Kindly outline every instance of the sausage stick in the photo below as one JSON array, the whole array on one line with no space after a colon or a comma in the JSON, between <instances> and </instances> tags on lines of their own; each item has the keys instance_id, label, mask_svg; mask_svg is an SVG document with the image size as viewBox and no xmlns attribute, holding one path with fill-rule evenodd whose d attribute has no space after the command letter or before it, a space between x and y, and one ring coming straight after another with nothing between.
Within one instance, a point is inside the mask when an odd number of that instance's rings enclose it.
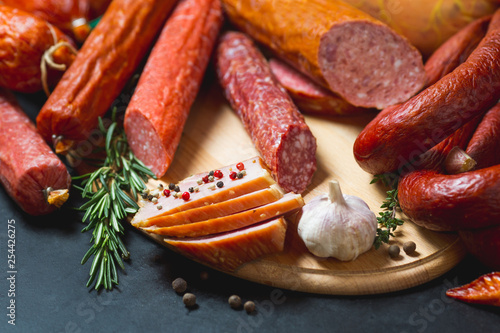
<instances>
[{"instance_id":1,"label":"sausage stick","mask_svg":"<svg viewBox=\"0 0 500 333\"><path fill-rule=\"evenodd\" d=\"M242 33L228 32L222 37L216 53L216 62L218 78L225 91L226 97L242 121L245 128L280 186L286 191L293 191L297 193L302 193L310 183L316 168L316 140L301 115L284 89L277 83L272 74L266 60L248 37Z\"/></svg>"},{"instance_id":2,"label":"sausage stick","mask_svg":"<svg viewBox=\"0 0 500 333\"><path fill-rule=\"evenodd\" d=\"M141 160L159 177L165 174L172 161L180 140L183 128L191 106L194 101L198 91L218 33L222 23L222 11L219 0L187 0L179 3L172 15L168 20L148 60L126 112L124 123L125 129L130 146L137 157Z\"/></svg>"},{"instance_id":3,"label":"sausage stick","mask_svg":"<svg viewBox=\"0 0 500 333\"><path fill-rule=\"evenodd\" d=\"M24 211L32 215L40 215L50 213L67 200L71 178L65 166L58 158L37 132L30 119L23 113L12 94L0 88L0 180L7 192Z\"/></svg>"},{"instance_id":4,"label":"sausage stick","mask_svg":"<svg viewBox=\"0 0 500 333\"><path fill-rule=\"evenodd\" d=\"M72 64L46 102L37 117L38 130L46 141L56 145L56 151L63 152L69 150L74 143L85 140L91 132L97 125L98 117L104 115L119 94L145 54L162 26L175 2L174 0L113 0L99 23L86 40Z\"/></svg>"}]
</instances>

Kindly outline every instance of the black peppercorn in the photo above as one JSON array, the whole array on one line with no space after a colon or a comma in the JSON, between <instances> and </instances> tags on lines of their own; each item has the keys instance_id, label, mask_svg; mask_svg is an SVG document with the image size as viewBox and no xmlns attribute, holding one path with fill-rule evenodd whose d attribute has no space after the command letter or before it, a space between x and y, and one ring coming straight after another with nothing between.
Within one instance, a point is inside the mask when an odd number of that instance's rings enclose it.
<instances>
[{"instance_id":1,"label":"black peppercorn","mask_svg":"<svg viewBox=\"0 0 500 333\"><path fill-rule=\"evenodd\" d=\"M195 304L196 306L196 297L194 294L190 293L185 293L183 297L183 303L188 307L193 307Z\"/></svg>"},{"instance_id":2,"label":"black peppercorn","mask_svg":"<svg viewBox=\"0 0 500 333\"><path fill-rule=\"evenodd\" d=\"M240 308L242 303L241 299L240 297L236 295L233 295L229 297L228 302L231 307L231 308L236 309Z\"/></svg>"},{"instance_id":3,"label":"black peppercorn","mask_svg":"<svg viewBox=\"0 0 500 333\"><path fill-rule=\"evenodd\" d=\"M175 292L176 291L177 293L181 293L187 290L187 283L184 279L180 278L176 278L172 283L172 286Z\"/></svg>"}]
</instances>

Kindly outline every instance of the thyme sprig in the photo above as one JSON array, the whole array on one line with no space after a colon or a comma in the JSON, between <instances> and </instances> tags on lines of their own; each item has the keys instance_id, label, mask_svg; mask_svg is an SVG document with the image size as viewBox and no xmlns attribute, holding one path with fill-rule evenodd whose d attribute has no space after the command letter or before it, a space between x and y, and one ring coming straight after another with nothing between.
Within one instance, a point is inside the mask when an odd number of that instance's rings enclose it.
<instances>
[{"instance_id":1,"label":"thyme sprig","mask_svg":"<svg viewBox=\"0 0 500 333\"><path fill-rule=\"evenodd\" d=\"M105 137L105 147L106 157L99 168L93 172L81 176L73 177L74 180L81 180L81 186L75 186L87 201L77 209L85 212L81 222L88 221L82 232L93 231L90 243L94 243L80 261L84 264L93 256L87 287L91 286L94 281L96 291L103 287L109 290L113 289L114 285L118 285L117 266L125 270L123 260L128 259L130 255L123 242L124 228L121 222L128 214L133 214L138 210L137 199L137 194L144 190L148 177L155 178L154 174L139 160L135 157L129 147L124 130L117 125L115 111L112 115L112 123L106 128L101 118L99 118L99 129Z\"/></svg>"},{"instance_id":2,"label":"thyme sprig","mask_svg":"<svg viewBox=\"0 0 500 333\"><path fill-rule=\"evenodd\" d=\"M394 237L394 231L400 226L404 224L404 220L397 218L397 212L400 211L400 207L398 199L397 178L391 175L376 175L371 182L371 184L381 181L385 186L389 186L391 188L386 192L387 196L380 207L384 210L378 214L377 221L379 225L377 232L374 242L375 249L377 249L384 243L388 243L391 236Z\"/></svg>"}]
</instances>

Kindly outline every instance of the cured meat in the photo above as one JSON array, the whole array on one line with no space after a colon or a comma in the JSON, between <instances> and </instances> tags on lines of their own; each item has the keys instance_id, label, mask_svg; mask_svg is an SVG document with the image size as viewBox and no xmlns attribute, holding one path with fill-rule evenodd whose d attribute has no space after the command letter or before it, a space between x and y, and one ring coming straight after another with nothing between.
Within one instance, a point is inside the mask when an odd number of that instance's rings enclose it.
<instances>
[{"instance_id":1,"label":"cured meat","mask_svg":"<svg viewBox=\"0 0 500 333\"><path fill-rule=\"evenodd\" d=\"M282 87L276 82L264 57L246 35L236 32L228 32L222 36L216 54L216 62L218 78L233 109L242 121L254 144L259 151L279 185L286 191L302 193L310 183L316 168L316 140L311 132L304 119Z\"/></svg>"},{"instance_id":2,"label":"cured meat","mask_svg":"<svg viewBox=\"0 0 500 333\"><path fill-rule=\"evenodd\" d=\"M245 174L240 178L231 179L231 172L238 172L237 164L232 164L219 169L222 174L221 178L214 177L214 181L208 181L208 172L199 173L182 180L178 184L181 193L187 191L191 187L195 188L198 187L198 191L190 194L190 198L186 201L181 198L175 198L172 193L168 197L161 193L156 204L147 200L140 200L139 203L141 207L134 217L131 221L132 225L139 227L147 225L149 219L205 206L224 201L259 190L269 187L275 183L263 161L258 156L238 163L242 163ZM220 188L216 185L219 180L224 186ZM157 209L159 204L162 208L161 210Z\"/></svg>"},{"instance_id":3,"label":"cured meat","mask_svg":"<svg viewBox=\"0 0 500 333\"><path fill-rule=\"evenodd\" d=\"M32 215L40 215L50 213L67 200L71 178L65 166L58 158L37 132L34 126L18 105L13 95L0 88L0 181L7 192L24 211Z\"/></svg>"},{"instance_id":4,"label":"cured meat","mask_svg":"<svg viewBox=\"0 0 500 333\"><path fill-rule=\"evenodd\" d=\"M172 226L191 223L236 213L274 202L280 199L283 195L283 191L276 185L272 185L268 188L260 190L228 200L199 207L171 214L154 217L140 223L141 227L152 227L156 228Z\"/></svg>"},{"instance_id":5,"label":"cured meat","mask_svg":"<svg viewBox=\"0 0 500 333\"><path fill-rule=\"evenodd\" d=\"M354 144L354 155L360 167L371 174L381 174L397 171L416 157L434 146L469 121L483 114L495 104L500 99L500 11L497 11L491 21L487 34L480 44L464 63L436 83L408 101L395 108L380 112L365 128L357 138Z\"/></svg>"},{"instance_id":6,"label":"cured meat","mask_svg":"<svg viewBox=\"0 0 500 333\"><path fill-rule=\"evenodd\" d=\"M127 108L124 123L126 135L131 148L135 155L159 177L165 174L173 159L180 140L183 128L191 107L197 94L218 33L222 23L222 12L219 0L185 0L180 2L167 22L149 57L132 98Z\"/></svg>"},{"instance_id":7,"label":"cured meat","mask_svg":"<svg viewBox=\"0 0 500 333\"><path fill-rule=\"evenodd\" d=\"M491 272L493 273L486 274L466 285L455 288L449 289L446 293L447 296L451 297L470 303L500 306L500 272Z\"/></svg>"},{"instance_id":8,"label":"cured meat","mask_svg":"<svg viewBox=\"0 0 500 333\"><path fill-rule=\"evenodd\" d=\"M218 235L195 239L179 240L167 238L165 242L181 253L190 257L200 262L225 271L233 271L241 265L265 255L283 251L287 225L283 217L276 219L246 228Z\"/></svg>"},{"instance_id":9,"label":"cured meat","mask_svg":"<svg viewBox=\"0 0 500 333\"><path fill-rule=\"evenodd\" d=\"M312 81L312 80L281 61L276 59L271 59L268 63L273 74L281 85L285 88L290 96L301 112L322 115L330 115L334 116L349 115L355 115L370 112L370 109L356 107L350 104L340 97Z\"/></svg>"},{"instance_id":10,"label":"cured meat","mask_svg":"<svg viewBox=\"0 0 500 333\"><path fill-rule=\"evenodd\" d=\"M496 225L496 226L485 228L459 230L459 234L468 251L478 259L485 265L496 270L500 270L500 225Z\"/></svg>"},{"instance_id":11,"label":"cured meat","mask_svg":"<svg viewBox=\"0 0 500 333\"><path fill-rule=\"evenodd\" d=\"M403 102L418 92L426 82L421 54L409 42L386 25L353 7L337 0L281 1L278 6L274 0L241 1L237 0L221 0L231 22L254 39L269 48L281 58L294 67L356 106L382 109L391 105Z\"/></svg>"},{"instance_id":12,"label":"cured meat","mask_svg":"<svg viewBox=\"0 0 500 333\"><path fill-rule=\"evenodd\" d=\"M51 69L47 66L41 66L43 55L49 56L57 64L65 68L73 62L75 55L72 50L73 46L69 38L60 31L43 20L26 12L6 6L0 6L0 87L15 91L26 93L31 93L39 91L43 88L41 67L46 71L46 84L53 87L61 77L61 71ZM54 47L59 42L59 46L52 51L48 50Z\"/></svg>"},{"instance_id":13,"label":"cured meat","mask_svg":"<svg viewBox=\"0 0 500 333\"><path fill-rule=\"evenodd\" d=\"M469 142L466 149L466 153L477 163L474 169L480 169L500 164L500 104L497 104L486 113Z\"/></svg>"},{"instance_id":14,"label":"cured meat","mask_svg":"<svg viewBox=\"0 0 500 333\"><path fill-rule=\"evenodd\" d=\"M491 20L491 16L487 16L476 20L469 24L452 36L432 54L425 64L425 69L427 77L426 86L430 86L438 81L447 74L451 72L466 60L475 49L486 34L489 24Z\"/></svg>"},{"instance_id":15,"label":"cured meat","mask_svg":"<svg viewBox=\"0 0 500 333\"><path fill-rule=\"evenodd\" d=\"M493 13L499 6L498 0L481 0L467 1L445 0L417 0L341 0L357 8L386 23L397 32L403 35L427 57L433 53L438 47L461 29L474 20Z\"/></svg>"},{"instance_id":16,"label":"cured meat","mask_svg":"<svg viewBox=\"0 0 500 333\"><path fill-rule=\"evenodd\" d=\"M90 0L0 0L0 4L2 3L10 7L17 8L30 13L52 24L73 37L81 44L89 34L91 29L88 23L90 11Z\"/></svg>"},{"instance_id":17,"label":"cured meat","mask_svg":"<svg viewBox=\"0 0 500 333\"><path fill-rule=\"evenodd\" d=\"M210 219L203 221L168 227L163 227L157 228L153 227L144 229L153 233L173 237L196 237L210 235L235 230L249 226L254 224L272 219L294 211L302 207L304 202L300 194L287 193L280 199L272 203L230 215L223 216Z\"/></svg>"},{"instance_id":18,"label":"cured meat","mask_svg":"<svg viewBox=\"0 0 500 333\"><path fill-rule=\"evenodd\" d=\"M412 172L400 178L398 186L398 198L402 211L416 224L432 230L441 231L454 231L462 229L471 229L482 228L496 225L500 223L500 171L500 164L491 167L454 175L445 175L433 170L424 170Z\"/></svg>"},{"instance_id":19,"label":"cured meat","mask_svg":"<svg viewBox=\"0 0 500 333\"><path fill-rule=\"evenodd\" d=\"M97 26L92 31L79 51L72 65L64 74L61 80L44 105L38 115L37 122L38 130L47 142L61 143L61 150L69 150L74 143L86 139L91 132L97 125L98 117L103 115L109 108L137 67L164 23L171 9L175 5L175 0L113 0Z\"/></svg>"}]
</instances>

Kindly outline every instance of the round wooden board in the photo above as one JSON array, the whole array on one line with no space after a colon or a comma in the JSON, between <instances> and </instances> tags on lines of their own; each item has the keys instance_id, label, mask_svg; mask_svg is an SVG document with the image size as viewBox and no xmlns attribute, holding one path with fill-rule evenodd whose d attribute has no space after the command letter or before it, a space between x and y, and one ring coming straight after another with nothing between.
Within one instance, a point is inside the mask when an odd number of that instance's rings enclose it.
<instances>
[{"instance_id":1,"label":"round wooden board","mask_svg":"<svg viewBox=\"0 0 500 333\"><path fill-rule=\"evenodd\" d=\"M396 238L390 243L401 246L407 239L417 243L417 251L410 256L401 251L399 258L390 258L385 244L378 250L372 249L351 262L342 262L333 258L323 259L310 254L297 234L295 221L289 219L285 250L281 253L267 256L246 264L231 274L244 279L268 285L298 291L326 294L346 295L375 294L401 290L427 282L447 272L463 258L466 252L457 235L433 232L407 222L396 231ZM183 132L181 142L173 162L163 180L168 182L180 180L194 173L210 170L258 155L241 122L224 100L217 84L205 85L192 109ZM317 140L317 171L309 188L303 195L306 203L317 195L327 192L329 179L338 179L344 194L355 195L366 201L372 211L377 214L385 197L385 188L370 184L372 176L361 169L354 160L352 146L358 134L375 114L339 118L306 116L306 120ZM152 238L166 245L158 236L147 234Z\"/></svg>"}]
</instances>

